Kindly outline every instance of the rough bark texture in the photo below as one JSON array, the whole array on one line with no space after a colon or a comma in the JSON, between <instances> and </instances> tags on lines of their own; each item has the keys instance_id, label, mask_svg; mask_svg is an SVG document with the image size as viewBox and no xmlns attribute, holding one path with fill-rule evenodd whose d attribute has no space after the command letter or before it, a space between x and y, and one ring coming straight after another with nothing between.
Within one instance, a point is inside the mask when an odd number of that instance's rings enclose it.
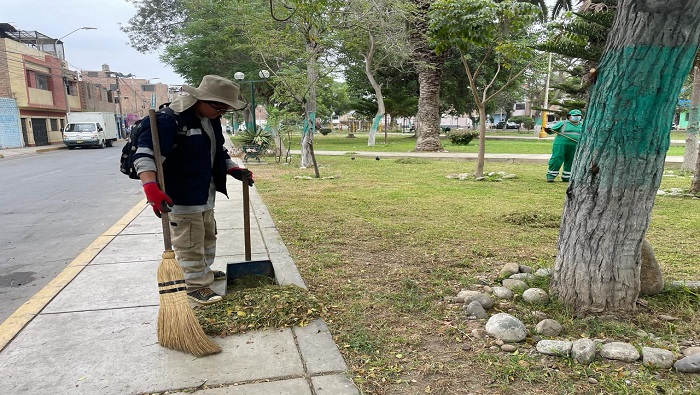
<instances>
[{"instance_id":1,"label":"rough bark texture","mask_svg":"<svg viewBox=\"0 0 700 395\"><path fill-rule=\"evenodd\" d=\"M439 107L440 101L439 90L440 92L441 71L440 66L436 63L424 64L418 66L419 94L418 109L416 117L417 130L416 151L439 151L443 149L439 138L440 130L440 112Z\"/></svg>"},{"instance_id":2,"label":"rough bark texture","mask_svg":"<svg viewBox=\"0 0 700 395\"><path fill-rule=\"evenodd\" d=\"M640 287L640 247L649 223L651 211L662 174L665 156L669 143L669 128L678 94L691 65L698 46L700 2L644 0L622 0L600 65L596 83L592 91L583 134L576 154L571 182L567 192L551 288L561 301L579 313L634 310Z\"/></svg>"},{"instance_id":3,"label":"rough bark texture","mask_svg":"<svg viewBox=\"0 0 700 395\"><path fill-rule=\"evenodd\" d=\"M440 130L440 85L442 74L442 66L443 58L437 55L433 49L428 44L426 36L427 31L426 15L432 1L422 0L414 1L418 9L413 28L412 40L415 47L413 57L418 75L419 87L419 93L418 110L416 116L416 151L443 151L439 138Z\"/></svg>"},{"instance_id":4,"label":"rough bark texture","mask_svg":"<svg viewBox=\"0 0 700 395\"><path fill-rule=\"evenodd\" d=\"M698 122L700 119L699 115L700 97L700 67L695 66L693 70L693 82L690 103L687 133L683 162L680 170L687 171L694 171L698 157Z\"/></svg>"}]
</instances>

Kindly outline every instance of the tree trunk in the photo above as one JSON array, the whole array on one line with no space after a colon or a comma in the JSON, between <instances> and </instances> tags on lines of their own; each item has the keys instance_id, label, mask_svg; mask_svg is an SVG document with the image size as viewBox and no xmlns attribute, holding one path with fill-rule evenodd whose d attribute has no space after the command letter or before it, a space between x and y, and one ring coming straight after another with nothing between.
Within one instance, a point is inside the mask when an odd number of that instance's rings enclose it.
<instances>
[{"instance_id":1,"label":"tree trunk","mask_svg":"<svg viewBox=\"0 0 700 395\"><path fill-rule=\"evenodd\" d=\"M426 16L431 4L431 0L413 0L417 10L411 37L414 47L414 60L419 82L419 98L415 124L416 146L415 151L443 151L439 138L440 130L440 85L442 74L442 66L443 58L437 55L433 49L428 43L426 38L428 30Z\"/></svg>"},{"instance_id":2,"label":"tree trunk","mask_svg":"<svg viewBox=\"0 0 700 395\"><path fill-rule=\"evenodd\" d=\"M313 148L313 138L315 133L316 123L316 86L318 77L316 68L317 52L317 44L312 40L307 40L308 61L307 66L307 84L309 84L309 88L306 106L306 122L308 122L308 128L305 128L305 132L301 144L301 167L307 167L313 164L316 178L320 178L320 175Z\"/></svg>"},{"instance_id":3,"label":"tree trunk","mask_svg":"<svg viewBox=\"0 0 700 395\"><path fill-rule=\"evenodd\" d=\"M694 175L694 176L691 183L690 193L692 194L696 194L700 193L700 148L699 148Z\"/></svg>"},{"instance_id":4,"label":"tree trunk","mask_svg":"<svg viewBox=\"0 0 700 395\"><path fill-rule=\"evenodd\" d=\"M385 106L382 93L381 85L376 80L373 73L372 68L373 57L376 49L375 44L374 37L370 31L368 37L369 45L367 53L364 54L365 64L365 73L375 93L376 101L377 99L378 110L371 125L368 140L368 146L375 146L376 135L382 118L385 112Z\"/></svg>"},{"instance_id":5,"label":"tree trunk","mask_svg":"<svg viewBox=\"0 0 700 395\"><path fill-rule=\"evenodd\" d=\"M693 82L690 102L688 124L683 163L682 162L681 170L686 171L694 171L698 157L698 122L700 119L699 115L700 97L700 67L695 66L693 70Z\"/></svg>"},{"instance_id":6,"label":"tree trunk","mask_svg":"<svg viewBox=\"0 0 700 395\"><path fill-rule=\"evenodd\" d=\"M485 156L485 136L486 126L485 121L479 122L479 149L478 154L477 165L476 170L474 176L478 178L483 176ZM486 113L485 106L481 103L477 103L479 114L479 120L486 120Z\"/></svg>"},{"instance_id":7,"label":"tree trunk","mask_svg":"<svg viewBox=\"0 0 700 395\"><path fill-rule=\"evenodd\" d=\"M416 119L416 131L417 137L415 151L440 151L443 149L441 145L439 137L440 131L440 98L439 94L441 78L441 68L438 62L428 64L418 64L419 95L418 108Z\"/></svg>"},{"instance_id":8,"label":"tree trunk","mask_svg":"<svg viewBox=\"0 0 700 395\"><path fill-rule=\"evenodd\" d=\"M643 0L621 0L602 60L596 82L592 92L581 141L575 156L572 178L566 195L551 290L563 303L579 313L634 311L640 287L640 249L649 221L657 190L661 179L675 104L684 79L691 66L698 47L700 2Z\"/></svg>"}]
</instances>

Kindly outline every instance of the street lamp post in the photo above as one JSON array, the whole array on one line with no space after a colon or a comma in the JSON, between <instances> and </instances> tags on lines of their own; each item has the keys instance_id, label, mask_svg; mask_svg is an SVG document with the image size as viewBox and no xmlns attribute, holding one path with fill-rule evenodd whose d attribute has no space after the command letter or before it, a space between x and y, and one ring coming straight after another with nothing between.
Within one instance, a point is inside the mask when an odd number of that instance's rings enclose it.
<instances>
[{"instance_id":1,"label":"street lamp post","mask_svg":"<svg viewBox=\"0 0 700 395\"><path fill-rule=\"evenodd\" d=\"M251 88L251 102L250 106L251 114L252 121L253 133L255 133L257 129L256 120L256 115L255 92L255 82L264 82L270 76L270 72L267 70L261 70L258 74L261 80L251 80L246 82L250 82ZM234 74L234 78L239 81L243 82L245 75L243 72L237 72Z\"/></svg>"},{"instance_id":2,"label":"street lamp post","mask_svg":"<svg viewBox=\"0 0 700 395\"><path fill-rule=\"evenodd\" d=\"M67 116L70 112L70 105L68 99L69 94L68 91L68 82L65 70L62 63L61 68L62 80L64 87L63 91L66 111L66 124L67 122ZM65 51L62 51L61 56L59 56L58 47L58 42L64 38L80 30L94 30L98 28L92 27L80 27L59 38L55 40L54 45L54 50L56 54L56 58L60 60L65 60Z\"/></svg>"}]
</instances>

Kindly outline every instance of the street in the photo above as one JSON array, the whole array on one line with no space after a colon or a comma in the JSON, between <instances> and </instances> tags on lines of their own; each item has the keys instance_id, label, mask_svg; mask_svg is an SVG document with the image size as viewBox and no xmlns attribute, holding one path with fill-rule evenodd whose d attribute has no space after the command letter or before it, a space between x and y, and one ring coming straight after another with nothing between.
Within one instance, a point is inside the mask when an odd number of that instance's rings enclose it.
<instances>
[{"instance_id":1,"label":"street","mask_svg":"<svg viewBox=\"0 0 700 395\"><path fill-rule=\"evenodd\" d=\"M130 179L118 171L119 158L124 141L119 141L113 148L64 150L0 159L0 230L0 322L4 321L19 307L49 282L88 245L111 226L144 197L139 181ZM91 295L83 295L88 300Z\"/></svg>"}]
</instances>

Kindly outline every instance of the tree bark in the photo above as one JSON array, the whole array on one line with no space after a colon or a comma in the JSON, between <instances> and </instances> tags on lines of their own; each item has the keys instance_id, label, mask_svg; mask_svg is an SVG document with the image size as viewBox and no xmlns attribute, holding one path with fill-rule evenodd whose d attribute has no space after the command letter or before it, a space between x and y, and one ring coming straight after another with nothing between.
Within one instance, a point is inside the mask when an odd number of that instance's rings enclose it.
<instances>
[{"instance_id":1,"label":"tree bark","mask_svg":"<svg viewBox=\"0 0 700 395\"><path fill-rule=\"evenodd\" d=\"M305 132L301 142L301 166L306 167L313 165L316 178L320 178L320 175L313 148L313 140L316 126L316 114L317 102L316 87L318 76L316 63L318 54L317 51L318 44L309 38L306 43L308 56L307 69L307 82L309 89L306 104L306 121L309 128L305 128ZM312 34L316 29L311 29Z\"/></svg>"},{"instance_id":2,"label":"tree bark","mask_svg":"<svg viewBox=\"0 0 700 395\"><path fill-rule=\"evenodd\" d=\"M592 313L634 310L640 287L640 249L649 221L657 190L661 180L675 104L684 79L691 67L698 45L700 26L696 21L700 13L700 2L643 0L621 0L600 65L596 83L593 89L582 136L575 158L571 181L566 195L551 289L562 303L579 313Z\"/></svg>"},{"instance_id":3,"label":"tree bark","mask_svg":"<svg viewBox=\"0 0 700 395\"><path fill-rule=\"evenodd\" d=\"M378 110L371 125L368 140L368 146L375 146L376 135L382 118L385 112L385 106L383 98L382 89L381 85L375 79L372 66L375 50L376 50L374 37L370 31L368 35L369 47L367 52L364 56L365 62L365 73L369 81L375 92L375 96L377 101Z\"/></svg>"},{"instance_id":4,"label":"tree bark","mask_svg":"<svg viewBox=\"0 0 700 395\"><path fill-rule=\"evenodd\" d=\"M695 169L698 158L698 122L700 119L699 113L700 99L700 67L696 66L693 69L693 80L691 98L690 100L688 124L683 162L681 168L682 171L694 171Z\"/></svg>"},{"instance_id":5,"label":"tree bark","mask_svg":"<svg viewBox=\"0 0 700 395\"><path fill-rule=\"evenodd\" d=\"M417 7L417 14L413 25L412 41L415 47L413 57L419 81L419 98L415 124L416 128L416 151L443 151L439 138L440 130L440 86L442 74L442 67L443 57L436 54L434 50L428 43L426 38L428 29L426 21L426 15L432 1L426 0L413 0Z\"/></svg>"},{"instance_id":6,"label":"tree bark","mask_svg":"<svg viewBox=\"0 0 700 395\"><path fill-rule=\"evenodd\" d=\"M418 64L419 95L418 110L416 117L416 129L417 137L415 151L440 151L443 149L439 138L440 130L440 95L441 68L439 64L430 62L430 64Z\"/></svg>"}]
</instances>

